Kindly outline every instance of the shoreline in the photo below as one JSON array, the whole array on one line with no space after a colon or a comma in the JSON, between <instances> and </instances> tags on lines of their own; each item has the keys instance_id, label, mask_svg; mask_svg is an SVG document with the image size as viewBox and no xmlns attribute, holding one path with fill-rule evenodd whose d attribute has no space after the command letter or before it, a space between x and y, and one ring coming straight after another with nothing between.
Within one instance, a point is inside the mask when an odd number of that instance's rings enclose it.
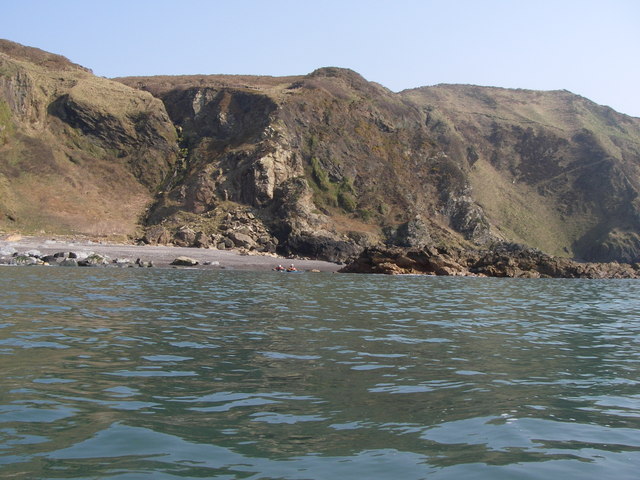
<instances>
[{"instance_id":1,"label":"shoreline","mask_svg":"<svg viewBox=\"0 0 640 480\"><path fill-rule=\"evenodd\" d=\"M344 266L324 261L293 258L288 258L272 255L251 254L236 250L225 250L159 245L139 245L120 243L98 242L85 239L55 237L44 237L13 235L5 235L0 238L0 248L14 248L19 254L32 250L38 250L44 255L53 254L59 252L74 252L95 253L108 256L111 260L127 258L134 261L138 258L145 262L153 262L154 268L187 268L262 271L270 271L280 264L287 266L293 263L299 271L336 272ZM176 267L169 264L179 256L185 256L198 261L198 265L190 267Z\"/></svg>"}]
</instances>

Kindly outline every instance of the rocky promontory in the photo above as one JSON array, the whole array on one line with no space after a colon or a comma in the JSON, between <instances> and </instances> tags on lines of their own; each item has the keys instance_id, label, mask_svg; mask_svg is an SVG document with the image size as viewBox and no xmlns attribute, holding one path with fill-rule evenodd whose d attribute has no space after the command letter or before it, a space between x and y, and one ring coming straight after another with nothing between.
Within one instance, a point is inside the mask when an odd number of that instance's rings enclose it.
<instances>
[{"instance_id":1,"label":"rocky promontory","mask_svg":"<svg viewBox=\"0 0 640 480\"><path fill-rule=\"evenodd\" d=\"M538 250L515 244L501 244L485 250L470 250L442 247L427 247L408 249L393 247L374 247L365 249L357 259L339 271L343 273L406 274L417 274L447 276L467 276L529 278L640 278L640 263L628 264L615 262L605 263L583 263L560 257L548 255Z\"/></svg>"}]
</instances>

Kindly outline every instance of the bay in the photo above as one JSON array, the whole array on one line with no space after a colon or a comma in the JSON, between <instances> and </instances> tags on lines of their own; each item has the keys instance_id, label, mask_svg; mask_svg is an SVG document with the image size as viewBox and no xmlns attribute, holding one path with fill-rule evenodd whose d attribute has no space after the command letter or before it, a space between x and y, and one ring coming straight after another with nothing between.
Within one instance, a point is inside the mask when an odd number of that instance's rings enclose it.
<instances>
[{"instance_id":1,"label":"bay","mask_svg":"<svg viewBox=\"0 0 640 480\"><path fill-rule=\"evenodd\" d=\"M635 479L640 461L640 283L632 280L545 280L378 276L157 269L72 269L37 267L0 268L0 471L2 478L217 479L405 479L598 478Z\"/></svg>"}]
</instances>

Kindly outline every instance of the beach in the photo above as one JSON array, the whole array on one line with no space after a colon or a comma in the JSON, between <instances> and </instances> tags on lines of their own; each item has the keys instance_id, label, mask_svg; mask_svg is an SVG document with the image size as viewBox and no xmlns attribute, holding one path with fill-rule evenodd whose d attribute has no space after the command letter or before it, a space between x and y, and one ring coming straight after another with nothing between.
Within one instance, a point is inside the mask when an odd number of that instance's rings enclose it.
<instances>
[{"instance_id":1,"label":"beach","mask_svg":"<svg viewBox=\"0 0 640 480\"><path fill-rule=\"evenodd\" d=\"M156 245L141 245L105 242L79 238L47 237L12 235L0 236L0 250L13 248L19 253L24 253L35 249L43 255L54 254L58 252L73 252L96 253L108 257L112 260L119 259L129 259L133 261L139 259L144 262L152 262L154 267L167 268L172 268L171 263L178 257L182 256L191 258L198 261L197 268L260 271L270 270L279 265L287 267L292 264L301 271L335 272L343 266L333 263L324 261L282 257L273 255L256 254L238 250L224 250Z\"/></svg>"}]
</instances>

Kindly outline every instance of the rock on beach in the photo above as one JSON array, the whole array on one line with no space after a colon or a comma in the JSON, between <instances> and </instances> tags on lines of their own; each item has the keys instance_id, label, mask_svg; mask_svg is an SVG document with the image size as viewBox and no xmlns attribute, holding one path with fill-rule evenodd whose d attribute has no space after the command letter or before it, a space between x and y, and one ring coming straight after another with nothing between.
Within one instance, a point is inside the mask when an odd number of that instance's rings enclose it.
<instances>
[{"instance_id":1,"label":"rock on beach","mask_svg":"<svg viewBox=\"0 0 640 480\"><path fill-rule=\"evenodd\" d=\"M185 256L178 256L172 263L171 261L171 265L176 266L195 266L199 264L200 263L196 260L192 258Z\"/></svg>"}]
</instances>

